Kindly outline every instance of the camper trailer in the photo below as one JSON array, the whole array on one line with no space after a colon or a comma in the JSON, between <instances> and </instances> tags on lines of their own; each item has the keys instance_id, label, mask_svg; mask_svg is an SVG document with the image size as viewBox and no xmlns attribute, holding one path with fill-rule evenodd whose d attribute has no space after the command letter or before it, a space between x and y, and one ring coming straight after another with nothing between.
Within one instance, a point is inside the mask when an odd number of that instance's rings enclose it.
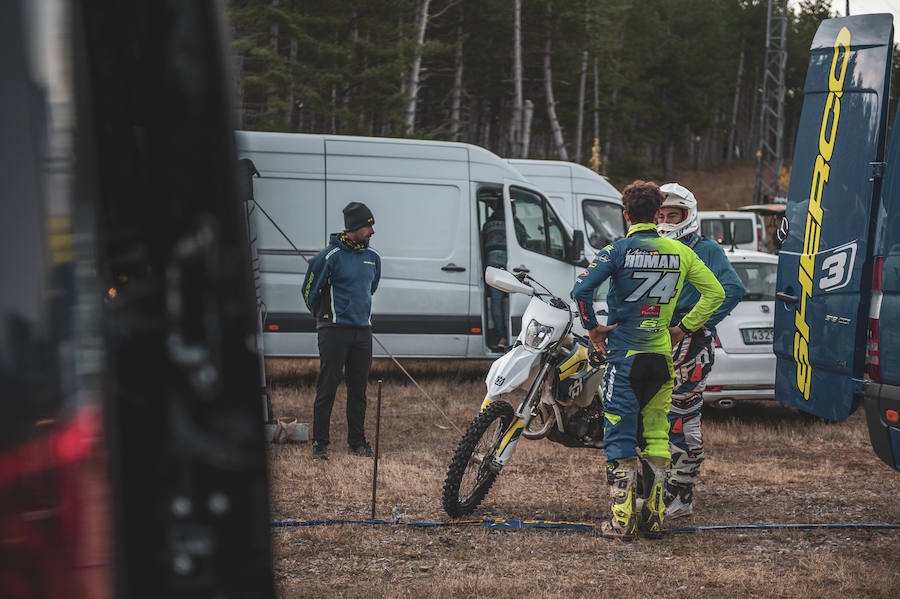
<instances>
[{"instance_id":1,"label":"camper trailer","mask_svg":"<svg viewBox=\"0 0 900 599\"><path fill-rule=\"evenodd\" d=\"M300 287L310 258L327 245L329 235L343 229L342 208L351 201L365 202L375 214L375 233L370 245L382 257L382 278L373 299L371 323L377 339L394 356L476 358L493 356L503 349L493 334L484 279L485 257L481 230L488 218L504 218L508 271L528 273L559 295L568 296L577 273L585 267L583 233L570 226L545 193L506 161L479 146L460 143L402 139L238 131L235 136L240 157L250 160L260 175L253 180L252 192L259 209L255 218L262 296L267 308L264 330L266 356L317 356L314 318L301 299ZM527 298L505 297L508 340L518 333ZM385 349L376 343L375 356L386 356Z\"/></svg>"}]
</instances>

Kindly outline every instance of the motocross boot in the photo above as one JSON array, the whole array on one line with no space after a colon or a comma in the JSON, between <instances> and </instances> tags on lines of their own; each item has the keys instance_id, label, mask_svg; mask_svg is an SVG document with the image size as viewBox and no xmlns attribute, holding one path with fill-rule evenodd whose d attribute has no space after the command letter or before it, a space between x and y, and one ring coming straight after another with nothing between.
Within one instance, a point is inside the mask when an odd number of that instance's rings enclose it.
<instances>
[{"instance_id":1,"label":"motocross boot","mask_svg":"<svg viewBox=\"0 0 900 599\"><path fill-rule=\"evenodd\" d=\"M637 515L635 509L636 487L636 474L637 458L629 458L622 460L613 460L608 462L606 466L606 476L611 499L611 516L609 520L601 523L600 534L606 538L615 538L624 541L631 541L636 537L637 523Z\"/></svg>"},{"instance_id":2,"label":"motocross boot","mask_svg":"<svg viewBox=\"0 0 900 599\"><path fill-rule=\"evenodd\" d=\"M692 503L693 485L681 483L670 480L666 484L665 495L664 500L666 504L666 509L665 513L667 518L676 518L690 516L692 513Z\"/></svg>"},{"instance_id":3,"label":"motocross boot","mask_svg":"<svg viewBox=\"0 0 900 599\"><path fill-rule=\"evenodd\" d=\"M700 465L704 458L703 452L690 453L673 449L672 458L672 463L667 472L666 486L664 498L666 506L666 518L676 518L690 516L692 512L693 486L700 469Z\"/></svg>"},{"instance_id":4,"label":"motocross boot","mask_svg":"<svg viewBox=\"0 0 900 599\"><path fill-rule=\"evenodd\" d=\"M666 476L666 467L670 463L666 458L654 457L640 458L640 466L641 470L638 479L638 488L641 501L641 508L639 514L638 528L640 532L649 538L660 538L662 534L662 525L666 509L664 501L664 492Z\"/></svg>"}]
</instances>

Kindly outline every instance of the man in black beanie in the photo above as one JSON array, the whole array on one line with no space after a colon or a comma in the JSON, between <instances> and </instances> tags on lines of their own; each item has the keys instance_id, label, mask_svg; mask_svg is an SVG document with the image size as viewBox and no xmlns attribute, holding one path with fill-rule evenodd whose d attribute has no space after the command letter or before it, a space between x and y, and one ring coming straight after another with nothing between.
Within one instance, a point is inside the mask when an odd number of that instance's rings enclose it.
<instances>
[{"instance_id":1,"label":"man in black beanie","mask_svg":"<svg viewBox=\"0 0 900 599\"><path fill-rule=\"evenodd\" d=\"M367 245L374 232L374 217L370 209L362 202L350 202L343 210L345 231L331 235L329 245L310 260L301 291L306 305L316 317L320 363L313 417L313 459L328 459L330 419L336 391L343 371L346 379L347 398L348 443L351 453L372 458L373 453L365 437L366 387L372 358L371 301L379 283L381 266L380 256Z\"/></svg>"}]
</instances>

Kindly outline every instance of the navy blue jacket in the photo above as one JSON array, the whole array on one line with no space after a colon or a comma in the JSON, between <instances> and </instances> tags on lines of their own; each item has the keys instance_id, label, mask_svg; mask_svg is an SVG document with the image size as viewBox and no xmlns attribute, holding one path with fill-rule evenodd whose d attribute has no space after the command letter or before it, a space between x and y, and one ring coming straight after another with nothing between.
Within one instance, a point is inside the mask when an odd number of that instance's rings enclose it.
<instances>
[{"instance_id":1,"label":"navy blue jacket","mask_svg":"<svg viewBox=\"0 0 900 599\"><path fill-rule=\"evenodd\" d=\"M701 237L697 241L697 233L692 233L678 240L690 247L694 242L693 249L702 262L713 272L725 291L725 298L720 306L705 323L706 327L716 334L715 326L724 319L744 297L746 290L739 276L725 254L720 244L709 238ZM674 323L688 313L700 298L700 293L690 282L686 282L676 303Z\"/></svg>"},{"instance_id":2,"label":"navy blue jacket","mask_svg":"<svg viewBox=\"0 0 900 599\"><path fill-rule=\"evenodd\" d=\"M329 245L309 261L308 268L301 290L305 304L316 317L317 329L329 325L366 327L371 326L371 299L378 286L381 272L381 258L372 248L353 249L339 239L339 234L331 234Z\"/></svg>"}]
</instances>

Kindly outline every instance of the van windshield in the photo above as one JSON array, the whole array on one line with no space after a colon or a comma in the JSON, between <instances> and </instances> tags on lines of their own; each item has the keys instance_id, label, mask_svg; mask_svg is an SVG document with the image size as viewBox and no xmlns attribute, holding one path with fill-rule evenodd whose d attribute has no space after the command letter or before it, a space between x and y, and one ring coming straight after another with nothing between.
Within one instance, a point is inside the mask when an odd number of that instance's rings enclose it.
<instances>
[{"instance_id":1,"label":"van windshield","mask_svg":"<svg viewBox=\"0 0 900 599\"><path fill-rule=\"evenodd\" d=\"M589 245L598 250L625 235L625 226L622 209L619 205L604 201L594 200L584 200L582 204L585 224L585 232Z\"/></svg>"},{"instance_id":2,"label":"van windshield","mask_svg":"<svg viewBox=\"0 0 900 599\"><path fill-rule=\"evenodd\" d=\"M714 218L701 220L701 235L714 240L723 245L730 246L732 243L731 234L732 224L734 228L734 244L754 243L753 219L740 218Z\"/></svg>"},{"instance_id":3,"label":"van windshield","mask_svg":"<svg viewBox=\"0 0 900 599\"><path fill-rule=\"evenodd\" d=\"M773 301L775 297L775 291L777 279L777 264L773 263L745 262L737 262L732 264L746 289L744 300L763 301Z\"/></svg>"}]
</instances>

